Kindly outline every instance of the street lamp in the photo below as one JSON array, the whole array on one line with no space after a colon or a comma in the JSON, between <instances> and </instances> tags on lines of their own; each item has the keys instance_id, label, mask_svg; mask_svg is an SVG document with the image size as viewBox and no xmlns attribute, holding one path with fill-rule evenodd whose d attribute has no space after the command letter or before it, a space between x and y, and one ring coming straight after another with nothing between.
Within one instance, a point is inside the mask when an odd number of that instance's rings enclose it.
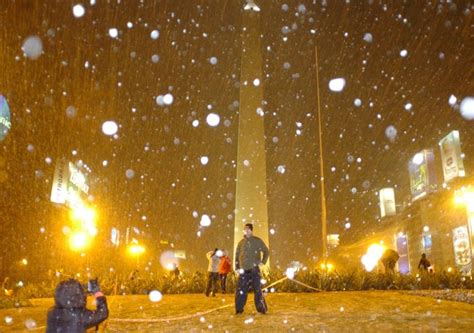
<instances>
[{"instance_id":1,"label":"street lamp","mask_svg":"<svg viewBox=\"0 0 474 333\"><path fill-rule=\"evenodd\" d=\"M82 231L77 231L79 232L74 232L70 237L69 242L71 249L75 251L80 251L84 249L89 245L90 241L89 237L86 233Z\"/></svg>"},{"instance_id":2,"label":"street lamp","mask_svg":"<svg viewBox=\"0 0 474 333\"><path fill-rule=\"evenodd\" d=\"M137 268L138 266L138 264L139 256L145 252L145 248L136 241L132 243L131 243L128 248L128 252L133 256L135 256Z\"/></svg>"}]
</instances>

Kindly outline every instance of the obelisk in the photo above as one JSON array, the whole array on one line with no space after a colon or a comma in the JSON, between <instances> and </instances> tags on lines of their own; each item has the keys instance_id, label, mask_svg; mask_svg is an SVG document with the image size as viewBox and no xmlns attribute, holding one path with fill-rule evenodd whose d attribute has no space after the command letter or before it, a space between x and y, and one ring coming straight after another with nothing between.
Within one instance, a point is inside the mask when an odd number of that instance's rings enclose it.
<instances>
[{"instance_id":1,"label":"obelisk","mask_svg":"<svg viewBox=\"0 0 474 333\"><path fill-rule=\"evenodd\" d=\"M242 40L241 70L240 81L240 103L239 114L236 193L234 231L234 261L236 246L243 236L243 226L247 223L252 223L254 227L254 235L261 238L269 247L266 175L266 160L264 126L264 120L262 60L260 21L260 8L251 0L247 0L244 5L242 30L241 34Z\"/></svg>"}]
</instances>

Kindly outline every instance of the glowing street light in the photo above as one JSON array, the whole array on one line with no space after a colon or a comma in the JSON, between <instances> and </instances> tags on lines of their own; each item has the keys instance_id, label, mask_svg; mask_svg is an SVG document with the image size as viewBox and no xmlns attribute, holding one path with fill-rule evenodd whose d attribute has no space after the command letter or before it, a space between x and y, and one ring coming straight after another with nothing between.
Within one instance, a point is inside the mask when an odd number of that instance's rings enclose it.
<instances>
[{"instance_id":1,"label":"glowing street light","mask_svg":"<svg viewBox=\"0 0 474 333\"><path fill-rule=\"evenodd\" d=\"M80 205L78 206L73 208L72 215L74 220L76 220L85 223L92 223L95 221L96 215L95 210L91 208L84 205Z\"/></svg>"},{"instance_id":2,"label":"glowing street light","mask_svg":"<svg viewBox=\"0 0 474 333\"><path fill-rule=\"evenodd\" d=\"M129 253L133 255L139 255L145 252L145 248L142 246L138 244L131 244L128 249Z\"/></svg>"},{"instance_id":3,"label":"glowing street light","mask_svg":"<svg viewBox=\"0 0 474 333\"><path fill-rule=\"evenodd\" d=\"M70 236L69 243L72 250L76 251L80 251L84 249L88 246L90 242L89 238L85 232L80 231L74 233Z\"/></svg>"},{"instance_id":4,"label":"glowing street light","mask_svg":"<svg viewBox=\"0 0 474 333\"><path fill-rule=\"evenodd\" d=\"M334 265L331 263L324 263L324 262L320 264L320 268L325 271L330 272L334 269Z\"/></svg>"},{"instance_id":5,"label":"glowing street light","mask_svg":"<svg viewBox=\"0 0 474 333\"><path fill-rule=\"evenodd\" d=\"M462 204L466 205L466 206L470 212L474 212L474 189L470 186L466 186L468 187L463 187L459 190L455 191L455 195L454 200L456 205L462 205Z\"/></svg>"},{"instance_id":6,"label":"glowing street light","mask_svg":"<svg viewBox=\"0 0 474 333\"><path fill-rule=\"evenodd\" d=\"M384 246L383 246L379 244L373 244L369 246L369 247L366 254L362 256L361 261L367 271L370 272L376 267L378 262L382 256L385 250Z\"/></svg>"},{"instance_id":7,"label":"glowing street light","mask_svg":"<svg viewBox=\"0 0 474 333\"><path fill-rule=\"evenodd\" d=\"M145 248L141 245L134 239L130 245L129 244L128 251L130 255L135 256L136 262L137 267L139 263L139 256L145 252Z\"/></svg>"}]
</instances>

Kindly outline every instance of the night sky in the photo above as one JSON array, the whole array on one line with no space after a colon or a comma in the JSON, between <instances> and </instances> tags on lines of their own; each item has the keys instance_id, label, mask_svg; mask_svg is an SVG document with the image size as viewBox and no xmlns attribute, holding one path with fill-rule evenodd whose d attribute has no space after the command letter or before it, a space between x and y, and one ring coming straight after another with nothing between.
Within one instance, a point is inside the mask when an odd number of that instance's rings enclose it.
<instances>
[{"instance_id":1,"label":"night sky","mask_svg":"<svg viewBox=\"0 0 474 333\"><path fill-rule=\"evenodd\" d=\"M7 98L12 114L12 129L0 146L9 177L2 185L1 219L15 223L16 238L27 244L30 238L40 241L64 221L52 221L48 216L54 208L49 199L55 163L62 155L73 161L82 160L91 168L90 187L102 231L135 225L151 245L165 239L189 254L184 267L205 270L205 252L216 247L232 249L236 170L243 1L127 1L113 0L82 1L86 13L81 17L73 16L74 1L1 1L0 5L0 93ZM396 187L397 204L409 200L408 160L421 149L433 147L439 158L437 142L455 128L460 131L467 173L474 171L474 122L461 116L459 102L474 94L473 7L468 2L408 1L317 1L261 1L261 13L264 101L269 211L269 224L276 232L270 236L272 263L283 266L295 259L311 265L320 254L320 202L315 47L318 51L329 233L349 235L378 223L378 190L383 187ZM30 35L40 37L43 52L36 60L25 56L21 46ZM102 133L102 123L113 120L120 126L115 138ZM342 92L332 92L327 85L333 78L344 78L347 84ZM171 105L159 106L155 97L169 93L174 97ZM205 121L210 112L220 115L220 125L211 128ZM199 228L201 214L211 215L211 227ZM118 29L118 37L112 38L108 29ZM201 163L202 155L210 158L207 166ZM458 99L452 106L448 101L452 94ZM156 40L151 37L155 29L160 33ZM29 250L28 245L19 246L20 252Z\"/></svg>"}]
</instances>

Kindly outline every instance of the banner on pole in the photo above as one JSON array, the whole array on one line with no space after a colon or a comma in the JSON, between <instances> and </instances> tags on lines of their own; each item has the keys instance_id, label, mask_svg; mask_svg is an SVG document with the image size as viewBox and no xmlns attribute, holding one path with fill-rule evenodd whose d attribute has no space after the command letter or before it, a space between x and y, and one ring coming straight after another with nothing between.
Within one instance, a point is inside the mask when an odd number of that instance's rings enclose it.
<instances>
[{"instance_id":1,"label":"banner on pole","mask_svg":"<svg viewBox=\"0 0 474 333\"><path fill-rule=\"evenodd\" d=\"M454 130L441 140L440 139L439 145L440 147L442 164L443 168L444 180L447 183L453 179L459 177L465 177L465 172L462 157L459 131Z\"/></svg>"}]
</instances>

